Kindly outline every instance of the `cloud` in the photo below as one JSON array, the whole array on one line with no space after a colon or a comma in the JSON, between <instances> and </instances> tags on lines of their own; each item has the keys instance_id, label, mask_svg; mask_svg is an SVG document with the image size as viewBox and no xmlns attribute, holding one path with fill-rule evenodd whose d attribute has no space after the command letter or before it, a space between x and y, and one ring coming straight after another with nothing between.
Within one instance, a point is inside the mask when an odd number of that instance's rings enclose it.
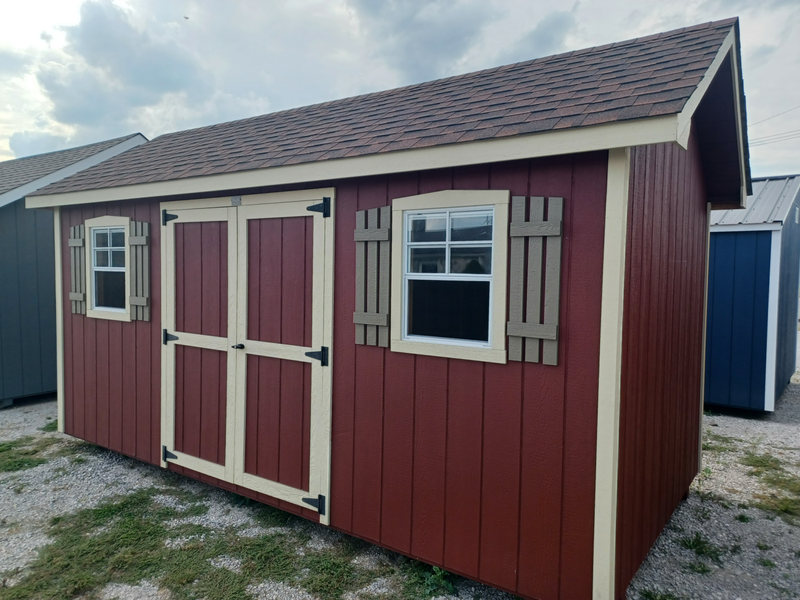
<instances>
[{"instance_id":1,"label":"cloud","mask_svg":"<svg viewBox=\"0 0 800 600\"><path fill-rule=\"evenodd\" d=\"M423 2L416 0L350 0L350 4L357 14L362 29L370 43L373 53L381 58L392 68L399 72L404 83L413 83L450 75L472 47L479 41L483 29L499 15L487 2L464 0L453 2L438 0Z\"/></svg>"},{"instance_id":2,"label":"cloud","mask_svg":"<svg viewBox=\"0 0 800 600\"><path fill-rule=\"evenodd\" d=\"M13 76L21 74L32 62L33 58L22 53L8 50L0 49L0 76Z\"/></svg>"},{"instance_id":3,"label":"cloud","mask_svg":"<svg viewBox=\"0 0 800 600\"><path fill-rule=\"evenodd\" d=\"M560 11L550 13L543 17L534 28L512 43L499 57L499 64L505 64L514 63L559 53L567 48L566 37L575 30L577 25L575 17L572 12Z\"/></svg>"},{"instance_id":4,"label":"cloud","mask_svg":"<svg viewBox=\"0 0 800 600\"><path fill-rule=\"evenodd\" d=\"M71 145L66 137L35 131L23 131L12 134L9 140L9 147L17 158L65 149Z\"/></svg>"}]
</instances>

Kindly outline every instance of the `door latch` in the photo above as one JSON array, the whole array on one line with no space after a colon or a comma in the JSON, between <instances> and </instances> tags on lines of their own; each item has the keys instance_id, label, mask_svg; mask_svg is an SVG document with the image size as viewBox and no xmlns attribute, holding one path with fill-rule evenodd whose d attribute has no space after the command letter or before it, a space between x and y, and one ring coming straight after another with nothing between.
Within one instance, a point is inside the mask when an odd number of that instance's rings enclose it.
<instances>
[{"instance_id":1,"label":"door latch","mask_svg":"<svg viewBox=\"0 0 800 600\"><path fill-rule=\"evenodd\" d=\"M231 346L231 348L236 349L244 349L245 347L246 346L242 343L238 343L238 344Z\"/></svg>"}]
</instances>

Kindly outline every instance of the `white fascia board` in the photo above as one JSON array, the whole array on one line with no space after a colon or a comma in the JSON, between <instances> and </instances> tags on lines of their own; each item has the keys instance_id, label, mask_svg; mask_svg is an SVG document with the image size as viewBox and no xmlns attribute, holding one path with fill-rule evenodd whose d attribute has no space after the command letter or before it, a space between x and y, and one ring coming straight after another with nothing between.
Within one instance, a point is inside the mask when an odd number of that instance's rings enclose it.
<instances>
[{"instance_id":1,"label":"white fascia board","mask_svg":"<svg viewBox=\"0 0 800 600\"><path fill-rule=\"evenodd\" d=\"M170 196L325 181L499 162L611 149L676 141L677 115L662 116L495 139L329 160L239 172L74 192L26 198L26 207L37 208Z\"/></svg>"},{"instance_id":2,"label":"white fascia board","mask_svg":"<svg viewBox=\"0 0 800 600\"><path fill-rule=\"evenodd\" d=\"M146 138L140 134L136 135L122 142L40 178L0 195L0 207L20 199L37 190L102 162L132 148L147 142Z\"/></svg>"},{"instance_id":3,"label":"white fascia board","mask_svg":"<svg viewBox=\"0 0 800 600\"><path fill-rule=\"evenodd\" d=\"M779 229L772 234L770 260L769 290L768 303L766 355L766 375L765 382L764 411L774 412L775 402L775 392L777 357L779 298L780 270L781 266L781 249L782 233Z\"/></svg>"},{"instance_id":4,"label":"white fascia board","mask_svg":"<svg viewBox=\"0 0 800 600\"><path fill-rule=\"evenodd\" d=\"M727 233L749 231L780 231L782 227L782 223L773 223L739 224L727 225L713 225L710 229L712 233Z\"/></svg>"}]
</instances>

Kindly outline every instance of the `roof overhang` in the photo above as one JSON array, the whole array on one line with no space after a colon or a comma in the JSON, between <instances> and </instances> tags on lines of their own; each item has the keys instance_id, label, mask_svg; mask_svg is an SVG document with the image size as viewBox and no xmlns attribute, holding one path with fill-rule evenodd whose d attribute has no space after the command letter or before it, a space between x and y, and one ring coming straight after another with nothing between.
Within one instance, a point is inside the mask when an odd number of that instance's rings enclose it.
<instances>
[{"instance_id":1,"label":"roof overhang","mask_svg":"<svg viewBox=\"0 0 800 600\"><path fill-rule=\"evenodd\" d=\"M0 208L21 199L41 188L102 162L131 148L147 142L146 138L141 134L137 134L124 141L49 174L34 180L0 195Z\"/></svg>"},{"instance_id":2,"label":"roof overhang","mask_svg":"<svg viewBox=\"0 0 800 600\"><path fill-rule=\"evenodd\" d=\"M680 113L485 140L413 149L219 174L30 197L26 198L26 207L38 208L150 198L184 198L198 195L260 189L269 187L317 182L331 182L344 179L474 165L674 142L687 149L692 126L696 126L703 159L706 185L712 184L709 196L713 208L743 206L750 189L749 162L746 153L746 136L743 98L739 71L738 26L734 26L729 33L704 77ZM724 144L725 158L721 166L730 167L732 155L736 166L734 176L735 193L731 194L729 174L715 164L709 144L703 131L708 120L703 100L723 87L725 77L732 78L734 88L730 88L735 114L729 119L735 142Z\"/></svg>"}]
</instances>

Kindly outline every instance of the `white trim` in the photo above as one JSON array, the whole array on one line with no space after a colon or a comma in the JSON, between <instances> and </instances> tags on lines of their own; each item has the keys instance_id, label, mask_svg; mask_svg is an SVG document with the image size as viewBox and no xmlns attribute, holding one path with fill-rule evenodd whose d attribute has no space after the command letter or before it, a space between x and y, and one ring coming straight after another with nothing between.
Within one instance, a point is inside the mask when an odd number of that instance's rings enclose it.
<instances>
[{"instance_id":1,"label":"white trim","mask_svg":"<svg viewBox=\"0 0 800 600\"><path fill-rule=\"evenodd\" d=\"M727 233L749 231L777 231L781 229L782 224L778 222L773 223L740 224L722 225L713 225L709 228L711 233Z\"/></svg>"},{"instance_id":2,"label":"white trim","mask_svg":"<svg viewBox=\"0 0 800 600\"><path fill-rule=\"evenodd\" d=\"M674 114L591 126L578 127L482 141L468 142L329 160L206 176L41 196L26 197L26 207L34 208L161 197L321 181L452 167L585 152L677 141L678 115Z\"/></svg>"},{"instance_id":3,"label":"white trim","mask_svg":"<svg viewBox=\"0 0 800 600\"><path fill-rule=\"evenodd\" d=\"M705 274L704 281L703 314L702 345L701 356L701 371L699 413L698 450L698 472L702 472L702 465L703 455L702 451L703 437L703 419L704 411L706 363L707 335L708 298L709 286L709 273L711 229L709 226L711 217L711 203L707 201L707 224L705 254Z\"/></svg>"},{"instance_id":4,"label":"white trim","mask_svg":"<svg viewBox=\"0 0 800 600\"><path fill-rule=\"evenodd\" d=\"M57 395L58 431L64 434L65 426L64 369L64 340L63 291L63 284L61 234L61 221L60 208L56 207L53 211L55 259L55 285L56 339L56 361Z\"/></svg>"},{"instance_id":5,"label":"white trim","mask_svg":"<svg viewBox=\"0 0 800 600\"><path fill-rule=\"evenodd\" d=\"M0 195L0 207L21 199L39 189L104 161L129 149L147 142L146 138L140 134L136 135L127 140L51 173L6 192Z\"/></svg>"},{"instance_id":6,"label":"white trim","mask_svg":"<svg viewBox=\"0 0 800 600\"><path fill-rule=\"evenodd\" d=\"M84 222L85 230L84 242L86 266L86 316L92 318L121 321L131 322L130 297L130 275L131 271L130 258L131 251L129 246L130 218L126 216L103 216L89 219ZM125 252L125 309L101 308L95 308L93 255L94 248L92 228L123 227Z\"/></svg>"},{"instance_id":7,"label":"white trim","mask_svg":"<svg viewBox=\"0 0 800 600\"><path fill-rule=\"evenodd\" d=\"M511 193L507 190L447 190L394 199L392 203L392 243L391 308L391 326L390 351L486 362L506 364L506 314L508 227L508 206ZM441 343L403 339L404 290L404 234L405 212L426 209L450 209L465 207L494 207L494 228L492 258L492 289L490 323L490 343L486 345L453 342Z\"/></svg>"},{"instance_id":8,"label":"white trim","mask_svg":"<svg viewBox=\"0 0 800 600\"><path fill-rule=\"evenodd\" d=\"M593 600L613 600L615 596L615 575L619 433L623 331L625 271L630 165L630 149L617 149L609 152L608 162L603 264L598 396L596 470L593 564Z\"/></svg>"},{"instance_id":9,"label":"white trim","mask_svg":"<svg viewBox=\"0 0 800 600\"><path fill-rule=\"evenodd\" d=\"M782 231L778 230L772 233L770 261L769 293L767 323L767 352L764 403L764 410L772 412L775 406L775 399L778 329L778 319L780 295L779 293L780 279Z\"/></svg>"}]
</instances>

